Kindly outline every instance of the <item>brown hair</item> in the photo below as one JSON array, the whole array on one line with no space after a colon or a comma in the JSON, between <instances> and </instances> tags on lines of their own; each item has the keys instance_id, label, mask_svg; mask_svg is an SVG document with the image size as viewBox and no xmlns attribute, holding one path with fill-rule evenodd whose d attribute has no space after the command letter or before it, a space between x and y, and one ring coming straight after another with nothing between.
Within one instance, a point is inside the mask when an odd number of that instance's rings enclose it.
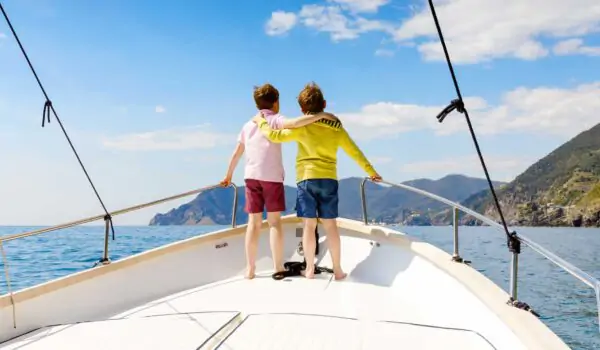
<instances>
[{"instance_id":1,"label":"brown hair","mask_svg":"<svg viewBox=\"0 0 600 350\"><path fill-rule=\"evenodd\" d=\"M255 102L256 106L259 110L262 109L272 109L274 105L279 99L279 91L275 87L267 83L259 87L254 86L254 91L253 95Z\"/></svg>"},{"instance_id":2,"label":"brown hair","mask_svg":"<svg viewBox=\"0 0 600 350\"><path fill-rule=\"evenodd\" d=\"M305 86L298 96L298 102L303 113L312 114L318 113L323 111L325 107L325 100L322 92L319 86L316 83L312 82Z\"/></svg>"}]
</instances>

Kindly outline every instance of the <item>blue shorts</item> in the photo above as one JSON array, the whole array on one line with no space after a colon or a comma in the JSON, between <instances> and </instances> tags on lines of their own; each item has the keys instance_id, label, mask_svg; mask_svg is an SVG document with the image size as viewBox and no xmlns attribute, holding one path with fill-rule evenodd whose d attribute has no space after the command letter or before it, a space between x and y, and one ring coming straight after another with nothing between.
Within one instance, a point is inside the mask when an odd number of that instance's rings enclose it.
<instances>
[{"instance_id":1,"label":"blue shorts","mask_svg":"<svg viewBox=\"0 0 600 350\"><path fill-rule=\"evenodd\" d=\"M334 219L338 217L338 181L333 179L309 179L297 183L297 200L296 205L297 217L302 218L311 218Z\"/></svg>"}]
</instances>

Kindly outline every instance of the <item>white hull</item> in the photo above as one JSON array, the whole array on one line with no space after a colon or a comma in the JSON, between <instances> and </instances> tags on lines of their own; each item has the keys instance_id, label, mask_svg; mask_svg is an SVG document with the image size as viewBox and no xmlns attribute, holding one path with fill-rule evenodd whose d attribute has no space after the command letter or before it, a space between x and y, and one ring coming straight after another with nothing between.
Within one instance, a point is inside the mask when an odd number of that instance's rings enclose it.
<instances>
[{"instance_id":1,"label":"white hull","mask_svg":"<svg viewBox=\"0 0 600 350\"><path fill-rule=\"evenodd\" d=\"M513 350L526 349L552 350L569 348L532 314L507 305L508 295L492 282L469 266L453 262L448 254L433 246L384 227L366 226L355 221L340 219L344 268L350 275L345 281L333 281L330 274L320 275L314 280L295 277L276 282L270 276L272 265L266 230L262 234L259 250L258 270L263 272L254 280L244 280L244 227L225 230L171 244L118 261L17 292L14 296L17 328L13 328L13 309L9 295L0 298L0 349L61 349L260 349L499 349ZM298 262L296 230L300 225L296 217L286 217L286 256ZM331 266L324 239L325 231L320 227L321 243L320 265Z\"/></svg>"}]
</instances>

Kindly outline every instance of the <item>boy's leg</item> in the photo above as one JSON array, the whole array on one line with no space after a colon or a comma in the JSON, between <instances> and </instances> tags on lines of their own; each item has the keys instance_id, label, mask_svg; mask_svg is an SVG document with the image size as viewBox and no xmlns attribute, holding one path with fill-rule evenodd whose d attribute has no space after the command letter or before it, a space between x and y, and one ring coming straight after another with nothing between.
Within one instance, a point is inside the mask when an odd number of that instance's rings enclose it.
<instances>
[{"instance_id":1,"label":"boy's leg","mask_svg":"<svg viewBox=\"0 0 600 350\"><path fill-rule=\"evenodd\" d=\"M245 192L246 198L246 210L248 213L248 223L245 240L245 247L247 263L247 267L246 278L251 279L255 277L255 266L258 242L258 240L262 223L262 216L264 205L264 200L261 186L259 181L250 179L247 179Z\"/></svg>"},{"instance_id":2,"label":"boy's leg","mask_svg":"<svg viewBox=\"0 0 600 350\"><path fill-rule=\"evenodd\" d=\"M331 255L334 274L336 280L340 280L346 277L347 274L344 272L341 266L341 245L339 231L337 225L336 219L338 216L338 181L331 179L318 179L319 193L318 199L319 207L318 205L319 210L318 214L326 231L328 247Z\"/></svg>"},{"instance_id":3,"label":"boy's leg","mask_svg":"<svg viewBox=\"0 0 600 350\"><path fill-rule=\"evenodd\" d=\"M270 243L274 267L275 272L285 271L283 261L283 232L281 220L281 212L285 211L285 193L283 183L273 182L261 182L263 190L267 212L267 219L270 229Z\"/></svg>"},{"instance_id":4,"label":"boy's leg","mask_svg":"<svg viewBox=\"0 0 600 350\"><path fill-rule=\"evenodd\" d=\"M347 274L343 270L341 266L341 242L336 220L334 219L321 219L327 235L327 240L328 246L332 260L332 263L335 279L338 280L345 278Z\"/></svg>"},{"instance_id":5,"label":"boy's leg","mask_svg":"<svg viewBox=\"0 0 600 350\"><path fill-rule=\"evenodd\" d=\"M303 249L306 263L305 278L314 278L314 266L316 242L314 233L317 225L317 203L315 195L314 196L311 180L306 180L298 183L297 202L296 208L297 212L297 217L303 218L304 227L303 230Z\"/></svg>"},{"instance_id":6,"label":"boy's leg","mask_svg":"<svg viewBox=\"0 0 600 350\"><path fill-rule=\"evenodd\" d=\"M269 225L270 231L270 244L274 268L274 272L280 272L285 270L283 262L283 233L281 219L281 212L267 212L267 220Z\"/></svg>"},{"instance_id":7,"label":"boy's leg","mask_svg":"<svg viewBox=\"0 0 600 350\"><path fill-rule=\"evenodd\" d=\"M315 265L315 249L317 243L315 239L314 232L317 226L317 218L306 218L302 221L304 222L303 233L303 242L304 256L306 263L305 277L310 279L314 277Z\"/></svg>"},{"instance_id":8,"label":"boy's leg","mask_svg":"<svg viewBox=\"0 0 600 350\"><path fill-rule=\"evenodd\" d=\"M258 246L258 240L262 223L262 213L250 213L248 219L248 224L246 232L245 241L245 246L247 265L247 269L245 277L251 279L255 277L257 248Z\"/></svg>"}]
</instances>

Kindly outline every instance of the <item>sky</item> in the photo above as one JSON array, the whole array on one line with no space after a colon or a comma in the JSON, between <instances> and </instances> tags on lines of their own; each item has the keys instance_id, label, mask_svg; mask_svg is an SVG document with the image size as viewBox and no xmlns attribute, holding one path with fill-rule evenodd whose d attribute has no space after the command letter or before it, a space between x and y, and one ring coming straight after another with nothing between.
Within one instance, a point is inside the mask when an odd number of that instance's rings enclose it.
<instances>
[{"instance_id":1,"label":"sky","mask_svg":"<svg viewBox=\"0 0 600 350\"><path fill-rule=\"evenodd\" d=\"M463 115L454 112L441 124L434 118L456 95L427 3L422 0L358 0L152 1L2 0L4 5L65 127L109 211L217 183L223 178L241 126L257 112L252 99L253 86L271 82L281 91L281 114L292 118L301 115L295 98L304 85L313 80L322 87L329 110L339 116L351 135L386 181L397 182L418 178L438 179L450 173L484 177ZM596 0L437 0L435 4L465 101L493 180L509 181L555 148L600 121L600 3ZM4 20L0 25L0 225L52 225L103 212L55 119L41 128L43 97ZM115 225L145 225L156 212L165 212L192 198L188 198L115 218ZM340 150L338 169L340 178L366 174ZM287 184L293 185L296 144L283 145ZM243 185L243 162L235 173L234 182Z\"/></svg>"}]
</instances>

